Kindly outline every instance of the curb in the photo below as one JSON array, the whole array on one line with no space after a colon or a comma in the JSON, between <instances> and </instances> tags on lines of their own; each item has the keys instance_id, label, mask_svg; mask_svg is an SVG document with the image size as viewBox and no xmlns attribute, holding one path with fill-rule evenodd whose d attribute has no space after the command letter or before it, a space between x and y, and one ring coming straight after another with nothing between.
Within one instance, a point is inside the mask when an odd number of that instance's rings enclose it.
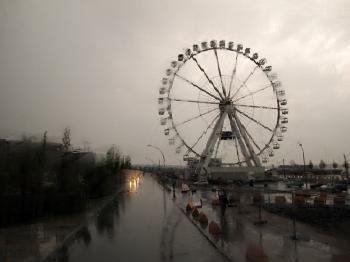
<instances>
[{"instance_id":1,"label":"curb","mask_svg":"<svg viewBox=\"0 0 350 262\"><path fill-rule=\"evenodd\" d=\"M192 224L196 227L203 237L207 239L210 244L224 257L228 260L230 261L234 261L234 260L228 253L225 249L225 248L220 246L216 243L215 243L210 235L194 220L189 217L191 216L188 216L185 209L178 205L178 203L175 203L175 204L179 209Z\"/></svg>"}]
</instances>

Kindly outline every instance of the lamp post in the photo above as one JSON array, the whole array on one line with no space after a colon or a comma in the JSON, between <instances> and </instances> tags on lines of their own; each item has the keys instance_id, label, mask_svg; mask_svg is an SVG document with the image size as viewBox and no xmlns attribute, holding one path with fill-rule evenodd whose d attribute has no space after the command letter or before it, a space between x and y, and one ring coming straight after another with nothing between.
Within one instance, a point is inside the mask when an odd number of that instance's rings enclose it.
<instances>
[{"instance_id":1,"label":"lamp post","mask_svg":"<svg viewBox=\"0 0 350 262\"><path fill-rule=\"evenodd\" d=\"M306 179L306 189L308 189L308 179L306 173L305 157L304 151L303 147L301 143L299 143L299 145L302 151L303 159L303 167L304 175Z\"/></svg>"},{"instance_id":2,"label":"lamp post","mask_svg":"<svg viewBox=\"0 0 350 262\"><path fill-rule=\"evenodd\" d=\"M347 190L348 192L349 178L349 173L348 171L349 167L349 163L347 161L345 153L344 156L344 167L346 171L346 182Z\"/></svg>"},{"instance_id":3,"label":"lamp post","mask_svg":"<svg viewBox=\"0 0 350 262\"><path fill-rule=\"evenodd\" d=\"M148 144L148 145L145 146L153 148L157 150L161 153L163 160L163 167L165 167L165 158L164 154L160 148L156 146Z\"/></svg>"}]
</instances>

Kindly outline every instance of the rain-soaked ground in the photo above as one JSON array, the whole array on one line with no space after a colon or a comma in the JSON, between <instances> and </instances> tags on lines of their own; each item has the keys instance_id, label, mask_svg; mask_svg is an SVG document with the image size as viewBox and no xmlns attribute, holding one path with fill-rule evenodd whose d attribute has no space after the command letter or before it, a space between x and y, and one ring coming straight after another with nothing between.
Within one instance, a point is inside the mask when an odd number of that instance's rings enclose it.
<instances>
[{"instance_id":1,"label":"rain-soaked ground","mask_svg":"<svg viewBox=\"0 0 350 262\"><path fill-rule=\"evenodd\" d=\"M82 261L86 262L93 261L190 261L227 261L203 236L184 215L171 198L171 194L165 192L159 184L149 175L144 176L136 171L130 171L127 186L130 192L123 194L109 205L81 231L77 239L66 247L61 249L53 261Z\"/></svg>"},{"instance_id":2,"label":"rain-soaked ground","mask_svg":"<svg viewBox=\"0 0 350 262\"><path fill-rule=\"evenodd\" d=\"M65 217L58 217L28 225L24 225L0 230L0 261L40 261L47 257L55 248L65 243L54 255L49 257L47 261L154 261L227 261L222 252L233 261L248 261L247 254L248 247L253 247L266 257L258 257L256 261L325 261L350 261L350 236L345 237L302 223L297 223L297 232L300 240L295 241L291 239L292 229L292 223L290 219L262 211L262 216L268 223L262 226L253 225L258 219L258 209L249 204L249 195L242 195L241 207L229 207L224 210L219 206L213 206L211 203L216 194L210 190L199 190L195 193L181 193L178 187L175 200L172 192L168 191L149 174L144 175L138 171L128 171L124 193L120 193L113 201L106 199L100 202L109 204L95 214L97 209L90 211L90 215L78 214ZM208 232L208 228L204 228L190 215L185 215L184 208L188 202L198 203L201 198L203 205L199 210L205 213L209 219L217 222L222 229L222 234L217 237L212 237Z\"/></svg>"}]
</instances>

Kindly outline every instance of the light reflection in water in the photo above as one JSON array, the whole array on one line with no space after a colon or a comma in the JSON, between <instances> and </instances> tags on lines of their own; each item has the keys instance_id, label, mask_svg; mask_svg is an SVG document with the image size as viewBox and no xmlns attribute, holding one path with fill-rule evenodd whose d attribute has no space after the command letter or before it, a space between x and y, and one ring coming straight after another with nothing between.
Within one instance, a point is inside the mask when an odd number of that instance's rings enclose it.
<instances>
[{"instance_id":1,"label":"light reflection in water","mask_svg":"<svg viewBox=\"0 0 350 262\"><path fill-rule=\"evenodd\" d=\"M131 177L129 181L129 192L136 192L139 186L140 179L138 178L140 177Z\"/></svg>"}]
</instances>

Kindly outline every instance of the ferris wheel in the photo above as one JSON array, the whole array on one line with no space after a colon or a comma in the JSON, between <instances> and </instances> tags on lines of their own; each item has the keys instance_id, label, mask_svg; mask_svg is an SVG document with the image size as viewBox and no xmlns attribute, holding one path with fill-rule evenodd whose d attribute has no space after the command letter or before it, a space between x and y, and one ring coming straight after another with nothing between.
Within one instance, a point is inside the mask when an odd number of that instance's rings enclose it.
<instances>
[{"instance_id":1,"label":"ferris wheel","mask_svg":"<svg viewBox=\"0 0 350 262\"><path fill-rule=\"evenodd\" d=\"M162 78L158 101L159 106L158 113L161 118L160 123L164 128L164 133L168 138L169 144L175 146L176 153L182 153L184 162L197 159L200 172L211 166L238 166L259 167L274 156L274 150L279 149L284 134L287 130L288 114L287 102L285 93L280 82L265 58L259 58L258 53L252 53L250 48L243 48L242 44L227 43L223 40L219 41L211 41L193 45L192 49L186 49L172 62Z\"/></svg>"}]
</instances>

